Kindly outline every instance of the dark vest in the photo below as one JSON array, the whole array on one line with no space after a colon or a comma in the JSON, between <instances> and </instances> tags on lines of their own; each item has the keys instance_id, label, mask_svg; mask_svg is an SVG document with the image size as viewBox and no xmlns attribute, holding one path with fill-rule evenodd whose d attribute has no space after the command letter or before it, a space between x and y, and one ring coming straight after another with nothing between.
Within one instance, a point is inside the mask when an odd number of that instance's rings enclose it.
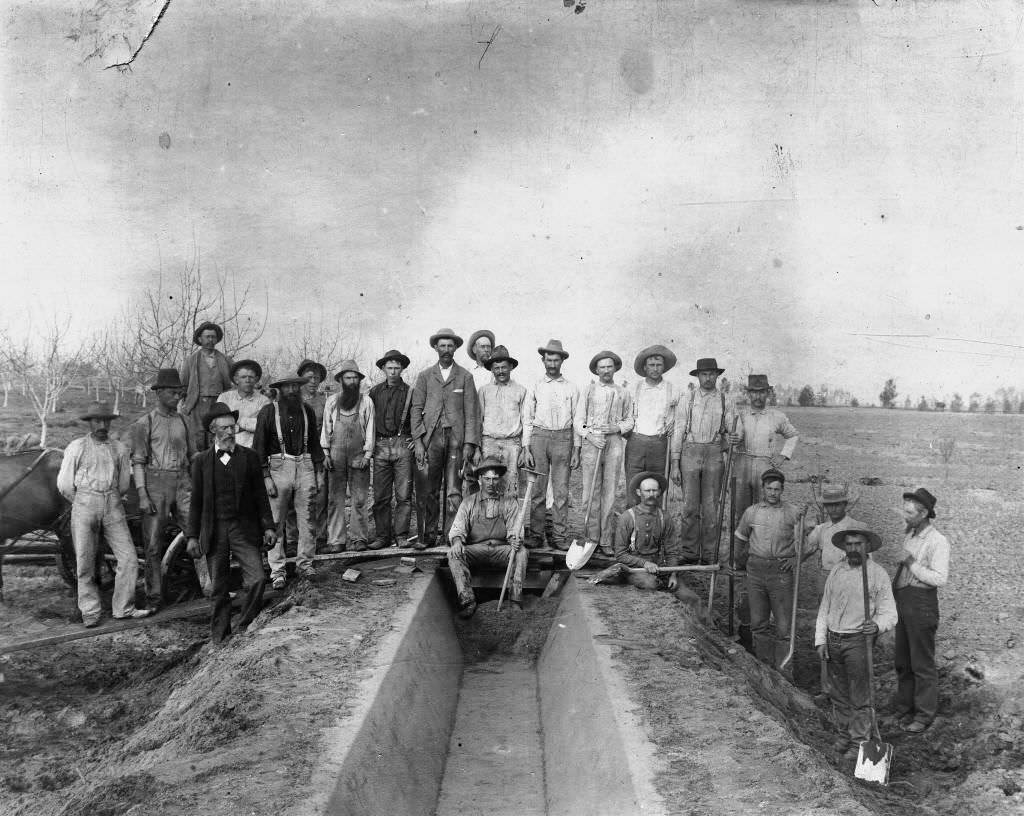
<instances>
[{"instance_id":1,"label":"dark vest","mask_svg":"<svg viewBox=\"0 0 1024 816\"><path fill-rule=\"evenodd\" d=\"M214 479L216 518L226 520L237 518L236 491L236 483L234 473L230 463L226 466L222 464L219 456L215 456L214 467Z\"/></svg>"}]
</instances>

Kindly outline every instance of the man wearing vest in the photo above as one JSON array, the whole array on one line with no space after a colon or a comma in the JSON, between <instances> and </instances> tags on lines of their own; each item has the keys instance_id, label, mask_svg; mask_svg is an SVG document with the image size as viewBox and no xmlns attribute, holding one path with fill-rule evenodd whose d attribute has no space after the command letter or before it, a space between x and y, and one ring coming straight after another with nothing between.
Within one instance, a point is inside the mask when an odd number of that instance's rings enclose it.
<instances>
[{"instance_id":1,"label":"man wearing vest","mask_svg":"<svg viewBox=\"0 0 1024 816\"><path fill-rule=\"evenodd\" d=\"M472 617L477 605L471 584L471 566L489 566L507 568L510 559L514 559L510 596L513 609L521 609L522 588L527 566L527 552L515 527L519 509L518 499L504 491L501 481L506 472L506 466L496 458L486 457L474 473L481 485L480 491L465 498L460 505L449 534L451 544L448 554L448 562L457 591L460 607L458 615L464 618Z\"/></svg>"},{"instance_id":2,"label":"man wearing vest","mask_svg":"<svg viewBox=\"0 0 1024 816\"><path fill-rule=\"evenodd\" d=\"M230 562L232 554L242 569L241 611L238 629L243 631L261 610L265 583L261 551L276 544L275 523L261 470L260 458L256 452L234 442L238 414L222 403L215 403L205 418L205 424L214 439L214 445L197 455L191 466L191 503L186 530L188 552L193 558L206 557L212 584L211 638L214 643L221 643L231 636L231 599L229 593Z\"/></svg>"},{"instance_id":3,"label":"man wearing vest","mask_svg":"<svg viewBox=\"0 0 1024 816\"><path fill-rule=\"evenodd\" d=\"M373 403L368 396L361 394L360 384L364 377L354 360L343 360L334 380L341 384L341 390L330 396L326 402L320 444L326 452L326 467L329 472L328 523L328 551L333 552L366 550L368 541L368 515L367 504L370 479L370 463L373 457L375 438L375 420ZM346 516L346 493L350 495L351 521Z\"/></svg>"},{"instance_id":4,"label":"man wearing vest","mask_svg":"<svg viewBox=\"0 0 1024 816\"><path fill-rule=\"evenodd\" d=\"M734 427L734 413L731 405L727 405L725 393L716 387L717 378L724 372L713 358L701 358L690 375L699 379L699 389L691 386L689 397L681 399L673 437L671 479L683 488L682 537L682 559L684 563L712 563L720 534L718 523L718 503L725 464L723 454L727 448L726 433Z\"/></svg>"},{"instance_id":5,"label":"man wearing vest","mask_svg":"<svg viewBox=\"0 0 1024 816\"><path fill-rule=\"evenodd\" d=\"M665 474L670 454L668 448L671 441L678 398L675 387L662 377L677 363L676 355L664 345L653 345L642 350L635 358L634 371L642 378L633 391L633 408L634 426L626 444L625 457L625 474L627 481L631 481L638 473L649 471ZM631 490L627 495L627 504L634 505L638 500Z\"/></svg>"},{"instance_id":6,"label":"man wearing vest","mask_svg":"<svg viewBox=\"0 0 1024 816\"><path fill-rule=\"evenodd\" d=\"M296 373L307 381L301 392L303 400L313 409L317 422L317 435L321 435L326 400L326 396L321 390L321 385L327 377L327 371L325 365L310 359L304 359L298 366ZM328 476L326 469L319 481L312 512L313 535L317 548L326 550L328 531ZM298 541L297 525L294 513L290 513L287 522L287 535L289 541Z\"/></svg>"},{"instance_id":7,"label":"man wearing vest","mask_svg":"<svg viewBox=\"0 0 1024 816\"><path fill-rule=\"evenodd\" d=\"M498 345L484 364L492 376L492 381L478 388L481 422L482 457L498 459L507 468L504 479L506 492L513 497L518 497L518 471L522 458L523 413L526 394L525 387L511 379L511 373L518 365L518 360L510 356L506 346Z\"/></svg>"},{"instance_id":8,"label":"man wearing vest","mask_svg":"<svg viewBox=\"0 0 1024 816\"><path fill-rule=\"evenodd\" d=\"M253 448L263 468L265 487L271 503L275 524L283 526L289 507L295 507L298 529L296 571L300 577L315 578L316 574L313 562L315 547L311 521L311 511L325 457L316 430L316 419L313 411L302 399L300 391L306 380L297 376L287 376L272 383L271 387L278 390L278 400L266 406L258 414ZM286 555L282 536L268 555L273 587L280 590L286 583Z\"/></svg>"},{"instance_id":9,"label":"man wearing vest","mask_svg":"<svg viewBox=\"0 0 1024 816\"><path fill-rule=\"evenodd\" d=\"M203 322L193 333L193 343L200 347L186 358L180 370L180 377L186 393L178 409L189 424L197 449L204 450L210 443L209 435L201 420L223 392L232 388L231 371L232 361L214 347L223 340L223 329L213 322Z\"/></svg>"},{"instance_id":10,"label":"man wearing vest","mask_svg":"<svg viewBox=\"0 0 1024 816\"><path fill-rule=\"evenodd\" d=\"M613 521L616 488L622 471L625 448L625 435L633 429L633 409L631 394L623 387L614 383L614 376L622 367L621 358L613 352L605 350L597 353L590 362L589 369L598 377L597 381L592 381L584 391L576 421L576 429L582 440L581 461L583 492L583 506L589 509L589 518L584 535L588 541L597 542L603 555L612 556L615 531Z\"/></svg>"},{"instance_id":11,"label":"man wearing vest","mask_svg":"<svg viewBox=\"0 0 1024 816\"><path fill-rule=\"evenodd\" d=\"M368 396L372 403L376 441L373 453L373 478L375 539L369 548L378 549L391 545L404 546L409 536L413 471L413 447L409 417L412 389L401 376L410 363L409 358L394 348L376 362L376 367L384 372L386 379L370 388Z\"/></svg>"},{"instance_id":12,"label":"man wearing vest","mask_svg":"<svg viewBox=\"0 0 1024 816\"><path fill-rule=\"evenodd\" d=\"M190 465L197 451L183 417L176 411L183 389L177 369L159 369L151 389L155 391L157 403L155 408L135 421L130 429L132 447L131 456L135 487L138 495L145 558L144 565L147 605L152 612L160 609L163 597L161 564L167 545L165 529L174 520L183 531L189 514L191 495ZM197 559L195 563L201 586L207 594L210 589L205 559Z\"/></svg>"},{"instance_id":13,"label":"man wearing vest","mask_svg":"<svg viewBox=\"0 0 1024 816\"><path fill-rule=\"evenodd\" d=\"M866 525L846 514L849 498L848 488L844 485L840 486L824 485L821 491L821 501L828 518L825 522L815 526L808 535L805 556L819 552L819 568L817 572L817 598L819 602L824 592L824 585L831 571L845 559L846 552L832 543L835 533L849 529L865 529Z\"/></svg>"},{"instance_id":14,"label":"man wearing vest","mask_svg":"<svg viewBox=\"0 0 1024 816\"><path fill-rule=\"evenodd\" d=\"M430 337L429 343L438 355L438 362L417 374L410 408L417 469L415 478L416 488L418 533L415 548L422 549L434 545L436 539L442 476L447 486L445 527L450 528L462 497L461 474L464 462L471 462L480 442L479 405L473 378L467 370L454 362L454 351L463 345L463 339L448 328L442 328ZM443 528L440 535L443 539L449 532Z\"/></svg>"}]
</instances>

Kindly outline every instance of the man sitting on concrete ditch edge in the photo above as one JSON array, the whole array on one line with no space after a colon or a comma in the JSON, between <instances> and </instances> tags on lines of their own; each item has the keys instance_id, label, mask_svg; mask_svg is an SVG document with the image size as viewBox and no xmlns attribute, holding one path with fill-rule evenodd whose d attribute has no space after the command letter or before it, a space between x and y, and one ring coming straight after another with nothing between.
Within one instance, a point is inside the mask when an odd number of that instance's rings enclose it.
<instances>
[{"instance_id":1,"label":"man sitting on concrete ditch edge","mask_svg":"<svg viewBox=\"0 0 1024 816\"><path fill-rule=\"evenodd\" d=\"M642 589L658 590L662 586L660 574L661 567L678 567L680 559L679 542L673 519L661 509L661 496L668 487L668 479L661 473L646 471L633 476L628 486L627 496L632 496L637 503L619 516L615 538L615 564L599 573L591 579L591 583L627 583ZM673 572L668 575L666 586L682 602L696 612L701 608L698 596L679 582L677 573ZM636 573L630 569L643 569Z\"/></svg>"},{"instance_id":2,"label":"man sitting on concrete ditch edge","mask_svg":"<svg viewBox=\"0 0 1024 816\"><path fill-rule=\"evenodd\" d=\"M481 490L465 498L459 507L449 535L451 544L448 554L448 562L457 591L460 605L459 616L467 619L475 613L477 605L471 583L470 567L480 565L507 568L509 558L515 558L510 595L513 610L522 609L522 590L527 564L527 553L515 525L519 509L518 498L506 494L502 482L507 470L506 465L494 457L487 457L475 471Z\"/></svg>"},{"instance_id":3,"label":"man sitting on concrete ditch edge","mask_svg":"<svg viewBox=\"0 0 1024 816\"><path fill-rule=\"evenodd\" d=\"M867 529L842 529L833 534L831 544L844 552L844 559L833 568L826 582L815 628L815 649L826 663L830 682L829 695L833 703L835 725L840 733L832 748L838 752L844 752L843 760L854 760L858 752L858 743L871 739L870 686L874 678L868 673L866 650L874 647L875 635L891 630L897 623L896 605L887 572L867 555L883 546L880 537ZM862 569L863 557L867 557L867 575L870 618L865 620Z\"/></svg>"}]
</instances>

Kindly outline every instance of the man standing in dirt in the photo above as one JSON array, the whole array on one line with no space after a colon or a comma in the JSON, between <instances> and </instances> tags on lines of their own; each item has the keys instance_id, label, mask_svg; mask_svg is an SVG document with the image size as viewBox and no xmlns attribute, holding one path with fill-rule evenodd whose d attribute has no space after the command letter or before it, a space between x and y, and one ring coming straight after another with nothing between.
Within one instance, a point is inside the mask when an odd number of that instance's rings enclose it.
<instances>
[{"instance_id":1,"label":"man standing in dirt","mask_svg":"<svg viewBox=\"0 0 1024 816\"><path fill-rule=\"evenodd\" d=\"M328 398L325 408L320 444L327 453L326 467L329 472L330 492L328 502L328 536L327 551L332 552L367 550L368 542L368 497L370 481L370 463L373 459L376 437L374 404L369 396L361 394L360 384L364 377L354 360L344 360L340 365L334 379L341 384L341 390ZM346 517L346 493L350 494L351 520Z\"/></svg>"},{"instance_id":2,"label":"man standing in dirt","mask_svg":"<svg viewBox=\"0 0 1024 816\"><path fill-rule=\"evenodd\" d=\"M88 628L98 625L101 618L101 603L95 573L97 551L101 529L117 561L112 607L113 617L117 619L146 617L150 610L135 608L135 590L138 568L137 555L126 520L123 499L130 486L131 468L129 449L118 441L109 439L110 422L118 417L105 402L94 402L80 419L89 423L90 433L71 442L65 451L57 479L58 490L71 504L71 529L77 564L77 598L83 624Z\"/></svg>"},{"instance_id":3,"label":"man standing in dirt","mask_svg":"<svg viewBox=\"0 0 1024 816\"><path fill-rule=\"evenodd\" d=\"M750 619L749 623L755 655L764 662L779 669L788 651L793 605L793 569L798 568L795 541L801 514L796 506L782 500L785 478L779 470L769 469L761 475L763 499L745 510L734 533L738 543L736 550L737 567L746 568ZM773 617L775 635L771 634Z\"/></svg>"},{"instance_id":4,"label":"man standing in dirt","mask_svg":"<svg viewBox=\"0 0 1024 816\"><path fill-rule=\"evenodd\" d=\"M131 455L135 486L138 494L145 559L144 568L147 602L150 612L159 609L163 598L161 564L167 545L165 529L172 520L184 531L190 508L191 490L190 466L196 452L190 432L177 408L183 389L177 369L159 369L151 389L155 391L157 403L155 408L135 421L130 428L132 446ZM205 559L196 559L196 568L203 591L210 592L209 579Z\"/></svg>"},{"instance_id":5,"label":"man standing in dirt","mask_svg":"<svg viewBox=\"0 0 1024 816\"><path fill-rule=\"evenodd\" d=\"M411 423L417 467L415 480L417 505L418 537L414 547L421 549L433 546L436 540L442 478L446 486L446 527L450 527L462 497L461 474L464 462L472 462L475 450L480 444L479 405L473 378L468 371L454 362L454 352L464 341L449 328L442 328L430 337L429 343L438 355L438 362L417 374L411 402ZM441 529L441 539L448 535L448 529Z\"/></svg>"},{"instance_id":6,"label":"man standing in dirt","mask_svg":"<svg viewBox=\"0 0 1024 816\"><path fill-rule=\"evenodd\" d=\"M824 522L816 525L807 537L807 547L804 554L806 559L815 552L819 552L819 568L816 575L817 585L817 599L821 599L826 581L831 572L836 566L844 561L845 553L843 549L832 544L832 540L837 532L849 529L864 529L866 525L848 515L849 494L847 485L839 486L825 485L821 491L821 503L829 519Z\"/></svg>"},{"instance_id":7,"label":"man standing in dirt","mask_svg":"<svg viewBox=\"0 0 1024 816\"><path fill-rule=\"evenodd\" d=\"M625 450L625 475L627 480L631 480L640 472L651 471L665 474L670 455L676 459L679 451L669 451L673 430L678 397L673 384L663 379L663 375L673 368L677 361L676 355L664 345L656 344L643 349L635 358L634 371L642 378L633 392L633 407L634 427L628 437ZM628 505L636 504L637 500L633 492L628 492L626 499Z\"/></svg>"},{"instance_id":8,"label":"man standing in dirt","mask_svg":"<svg viewBox=\"0 0 1024 816\"><path fill-rule=\"evenodd\" d=\"M893 705L893 712L903 730L912 734L920 734L929 727L937 714L938 702L938 675L935 660L935 639L939 617L937 590L948 582L950 550L949 540L934 527L936 497L923 487L911 492L904 493L902 512L905 523L905 535L893 586L899 621L896 625L894 663L897 676L897 688Z\"/></svg>"},{"instance_id":9,"label":"man standing in dirt","mask_svg":"<svg viewBox=\"0 0 1024 816\"><path fill-rule=\"evenodd\" d=\"M628 390L614 382L614 376L622 367L621 357L611 351L605 350L597 353L590 362L589 368L599 379L590 383L581 398L581 405L576 420L576 429L582 441L581 462L583 489L583 506L589 508L588 528L583 531L587 541L598 542L602 554L611 557L614 553L613 541L615 533L613 520L616 487L622 472L625 447L625 436L632 430L634 421L632 399Z\"/></svg>"},{"instance_id":10,"label":"man standing in dirt","mask_svg":"<svg viewBox=\"0 0 1024 816\"><path fill-rule=\"evenodd\" d=\"M262 368L256 361L246 359L234 363L230 369L232 381L235 387L220 394L216 400L227 405L239 414L235 439L236 444L252 447L258 413L271 402L264 394L257 390L257 386L262 377Z\"/></svg>"},{"instance_id":11,"label":"man standing in dirt","mask_svg":"<svg viewBox=\"0 0 1024 816\"><path fill-rule=\"evenodd\" d=\"M459 616L467 619L474 614L477 605L471 583L471 567L479 565L506 568L510 559L514 559L510 596L513 609L522 609L522 590L527 564L527 552L515 527L519 509L518 499L503 489L501 481L506 472L506 466L496 458L485 457L475 474L481 485L481 490L466 497L460 505L449 534L451 544L448 554L448 562L457 591L460 605Z\"/></svg>"},{"instance_id":12,"label":"man standing in dirt","mask_svg":"<svg viewBox=\"0 0 1024 816\"><path fill-rule=\"evenodd\" d=\"M294 506L298 528L296 571L300 577L315 579L316 573L313 563L315 548L311 524L311 509L324 461L324 455L316 428L316 419L313 411L302 399L300 391L306 380L296 376L287 376L271 384L278 392L278 400L265 406L258 415L253 447L263 468L266 491L270 499L275 523L282 526L289 508ZM286 582L286 553L283 539L277 541L268 555L273 589L282 589Z\"/></svg>"},{"instance_id":13,"label":"man standing in dirt","mask_svg":"<svg viewBox=\"0 0 1024 816\"><path fill-rule=\"evenodd\" d=\"M789 461L792 457L799 439L797 430L789 421L784 413L773 407L766 407L770 386L766 374L751 374L748 378L747 392L750 403L750 412L741 412L736 432L728 435L729 444L741 446L736 450L735 467L737 478L736 512L740 514L760 499L761 476L768 469L780 470L784 462ZM785 441L780 450L776 450L775 443L776 435L781 436Z\"/></svg>"},{"instance_id":14,"label":"man standing in dirt","mask_svg":"<svg viewBox=\"0 0 1024 816\"><path fill-rule=\"evenodd\" d=\"M528 468L540 470L531 499L529 527L525 542L528 547L539 547L543 544L547 489L550 480L553 501L552 512L551 547L567 551L569 479L571 471L580 466L581 440L574 427L579 410L579 393L577 388L561 374L561 367L569 355L563 348L561 341L552 339L546 346L538 348L546 374L528 390L524 405L524 428L523 441L525 462Z\"/></svg>"},{"instance_id":15,"label":"man standing in dirt","mask_svg":"<svg viewBox=\"0 0 1024 816\"><path fill-rule=\"evenodd\" d=\"M216 403L206 417L206 425L214 440L214 445L197 455L191 467L192 498L186 531L188 552L193 558L206 557L212 584L211 640L222 644L231 634L231 599L229 593L230 562L232 554L242 569L242 604L238 629L245 629L261 610L265 583L261 552L274 546L277 538L276 527L266 489L259 455L253 450L235 443L235 432L238 415L225 404Z\"/></svg>"},{"instance_id":16,"label":"man standing in dirt","mask_svg":"<svg viewBox=\"0 0 1024 816\"><path fill-rule=\"evenodd\" d=\"M727 434L735 425L732 404L727 404L725 393L716 387L717 378L724 373L714 358L701 358L690 375L698 378L699 388L691 388L688 398L681 400L673 434L671 476L673 481L683 488L682 537L682 558L685 563L712 563L719 540L718 508L727 447Z\"/></svg>"},{"instance_id":17,"label":"man standing in dirt","mask_svg":"<svg viewBox=\"0 0 1024 816\"><path fill-rule=\"evenodd\" d=\"M814 644L820 658L826 662L830 684L829 694L834 705L835 723L840 735L831 747L838 752L845 752L843 760L854 760L857 755L859 742L871 739L870 685L875 680L867 671L866 650L874 647L875 637L896 626L896 607L888 575L884 569L866 555L882 547L881 537L861 526L836 530L827 544L843 553L843 558L835 565L826 582L816 621ZM866 556L870 619L864 617L862 563Z\"/></svg>"},{"instance_id":18,"label":"man standing in dirt","mask_svg":"<svg viewBox=\"0 0 1024 816\"><path fill-rule=\"evenodd\" d=\"M498 345L485 363L494 380L478 388L481 422L482 457L493 458L505 464L506 470L504 480L505 488L509 495L517 498L519 488L518 471L522 458L523 415L526 390L524 386L511 380L511 371L518 366L518 360L511 357L505 346Z\"/></svg>"},{"instance_id":19,"label":"man standing in dirt","mask_svg":"<svg viewBox=\"0 0 1024 816\"><path fill-rule=\"evenodd\" d=\"M402 379L402 374L410 363L409 358L394 348L376 362L376 367L384 372L386 379L371 388L368 395L373 405L376 442L373 452L373 478L375 539L369 548L378 549L391 545L397 546L404 545L409 537L413 472L412 440L409 413L413 389Z\"/></svg>"},{"instance_id":20,"label":"man standing in dirt","mask_svg":"<svg viewBox=\"0 0 1024 816\"><path fill-rule=\"evenodd\" d=\"M231 360L214 347L223 340L223 330L217 323L203 322L193 333L193 343L200 347L186 358L180 370L180 377L185 390L185 395L178 409L189 423L197 449L202 450L209 446L210 440L201 420L222 393L232 388L231 373Z\"/></svg>"}]
</instances>

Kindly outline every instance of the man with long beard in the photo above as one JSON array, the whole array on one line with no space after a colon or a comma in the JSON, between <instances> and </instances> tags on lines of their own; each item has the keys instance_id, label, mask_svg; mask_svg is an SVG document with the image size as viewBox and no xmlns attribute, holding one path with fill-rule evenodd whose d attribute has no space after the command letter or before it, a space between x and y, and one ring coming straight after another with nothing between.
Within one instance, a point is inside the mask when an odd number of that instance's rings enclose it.
<instances>
[{"instance_id":1,"label":"man with long beard","mask_svg":"<svg viewBox=\"0 0 1024 816\"><path fill-rule=\"evenodd\" d=\"M328 539L327 548L329 552L358 551L367 549L368 531L367 501L370 479L369 465L373 457L375 441L375 416L373 400L360 393L360 383L364 377L354 360L344 360L334 378L341 384L341 390L328 398L324 410L324 421L320 441L327 453L326 466L329 472L328 523ZM345 513L346 492L350 492L351 508L351 527Z\"/></svg>"},{"instance_id":2,"label":"man with long beard","mask_svg":"<svg viewBox=\"0 0 1024 816\"><path fill-rule=\"evenodd\" d=\"M282 526L290 507L294 507L298 528L296 569L299 576L312 579L317 576L313 563L315 545L311 522L311 509L324 461L324 455L316 429L316 419L312 408L305 404L300 393L307 380L297 376L287 376L270 384L278 393L277 401L266 406L258 414L253 446L262 466L267 494L271 502L275 525ZM268 554L272 584L275 589L284 588L286 581L286 558L283 537L279 537L274 547Z\"/></svg>"}]
</instances>

